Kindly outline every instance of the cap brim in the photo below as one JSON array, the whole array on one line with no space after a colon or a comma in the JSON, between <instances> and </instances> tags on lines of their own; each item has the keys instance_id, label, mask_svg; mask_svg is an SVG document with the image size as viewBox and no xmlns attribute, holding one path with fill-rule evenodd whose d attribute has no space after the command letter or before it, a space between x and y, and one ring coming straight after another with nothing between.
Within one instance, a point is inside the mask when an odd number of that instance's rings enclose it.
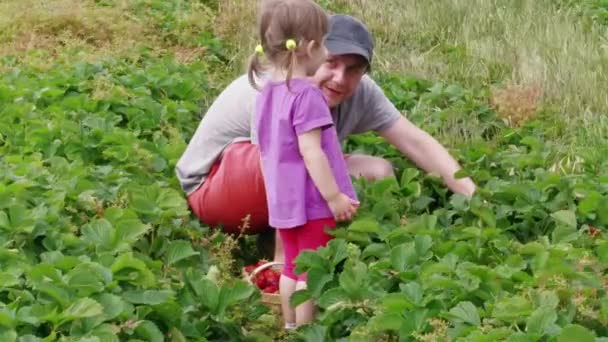
<instances>
[{"instance_id":1,"label":"cap brim","mask_svg":"<svg viewBox=\"0 0 608 342\"><path fill-rule=\"evenodd\" d=\"M369 65L370 63L370 58L368 52L364 49L357 46L349 42L338 40L326 40L325 45L331 55L342 55L353 54L362 56L366 60Z\"/></svg>"}]
</instances>

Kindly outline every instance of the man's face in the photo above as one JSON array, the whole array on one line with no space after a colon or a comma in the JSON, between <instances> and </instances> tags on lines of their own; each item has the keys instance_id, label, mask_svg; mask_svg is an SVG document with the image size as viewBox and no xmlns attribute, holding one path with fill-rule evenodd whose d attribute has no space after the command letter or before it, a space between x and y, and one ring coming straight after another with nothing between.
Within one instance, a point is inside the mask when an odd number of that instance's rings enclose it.
<instances>
[{"instance_id":1,"label":"man's face","mask_svg":"<svg viewBox=\"0 0 608 342\"><path fill-rule=\"evenodd\" d=\"M367 69L367 64L364 58L358 55L329 55L326 62L322 64L314 76L320 80L320 87L324 94L328 102L330 107L335 107L353 95L362 77Z\"/></svg>"}]
</instances>

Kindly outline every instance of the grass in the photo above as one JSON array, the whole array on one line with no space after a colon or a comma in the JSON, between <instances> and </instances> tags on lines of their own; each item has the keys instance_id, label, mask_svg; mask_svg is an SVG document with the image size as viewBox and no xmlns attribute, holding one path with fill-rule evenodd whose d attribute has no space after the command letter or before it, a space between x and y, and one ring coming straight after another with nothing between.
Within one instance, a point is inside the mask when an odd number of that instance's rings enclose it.
<instances>
[{"instance_id":1,"label":"grass","mask_svg":"<svg viewBox=\"0 0 608 342\"><path fill-rule=\"evenodd\" d=\"M605 126L598 127L597 123L608 111L608 97L604 91L608 86L608 56L606 28L590 22L587 17L580 17L580 7L564 7L553 1L531 1L467 0L463 1L443 0L423 2L417 1L385 0L386 6L378 6L372 1L353 1L353 12L364 18L376 35L378 44L377 63L383 71L413 74L425 79L456 82L468 87L490 88L503 95L510 90L519 89L512 96L535 97L538 93L539 108L549 113L548 119L565 125L570 128L565 136L555 137L571 144L587 145L591 141L599 142L605 135ZM529 89L529 94L521 94L521 89Z\"/></svg>"},{"instance_id":2,"label":"grass","mask_svg":"<svg viewBox=\"0 0 608 342\"><path fill-rule=\"evenodd\" d=\"M596 152L608 149L604 138L608 132L608 123L604 117L608 110L608 34L604 24L606 11L598 1L502 0L439 0L422 2L413 0L384 0L381 6L374 0L319 0L331 12L350 13L362 19L372 29L376 42L375 71L381 74L410 75L434 82L456 83L467 89L486 94L483 100L514 125L538 118L548 123L546 130L551 140L562 145L565 154L581 155L590 146L597 147ZM249 0L198 1L126 0L81 1L67 0L35 1L6 0L0 3L0 55L18 56L18 63L36 64L43 68L51 60L65 58L93 60L107 56L137 58L143 51L157 56L172 54L185 63L201 59L216 61L211 74L213 86L218 91L245 69L245 62L255 44L255 8ZM475 136L480 126L467 112L452 112L437 138L448 144L467 136Z\"/></svg>"},{"instance_id":3,"label":"grass","mask_svg":"<svg viewBox=\"0 0 608 342\"><path fill-rule=\"evenodd\" d=\"M605 138L608 126L604 117L608 110L608 44L607 28L586 10L592 7L597 14L597 7L590 6L588 0L584 8L581 2L519 0L510 2L498 0L441 0L424 2L412 0L385 0L380 7L377 1L369 0L318 1L332 12L346 12L361 18L374 33L376 44L375 70L381 73L406 74L437 82L457 83L466 88L486 90L487 103L497 109L504 118L516 124L537 118L547 121L547 134L553 141L561 143L565 154L579 154L590 145L606 150ZM253 26L253 6L244 6L245 0L229 0L224 2L225 9L215 30L226 41L230 41L235 61L244 60L252 50L255 43L254 33L240 28ZM473 117L469 126L465 113L453 113L466 120L453 120L459 126L446 128L445 132L457 132L461 135L474 134L477 128ZM243 72L242 64L234 63L234 73ZM442 141L451 142L450 136L442 136Z\"/></svg>"}]
</instances>

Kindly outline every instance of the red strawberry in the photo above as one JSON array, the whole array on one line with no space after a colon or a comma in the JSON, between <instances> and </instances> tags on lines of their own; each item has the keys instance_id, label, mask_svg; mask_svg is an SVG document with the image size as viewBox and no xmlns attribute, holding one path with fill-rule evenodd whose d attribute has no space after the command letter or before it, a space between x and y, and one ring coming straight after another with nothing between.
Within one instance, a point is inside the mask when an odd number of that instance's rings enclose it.
<instances>
[{"instance_id":1,"label":"red strawberry","mask_svg":"<svg viewBox=\"0 0 608 342\"><path fill-rule=\"evenodd\" d=\"M245 267L245 271L248 275L249 274L257 267L254 265L249 265Z\"/></svg>"},{"instance_id":2,"label":"red strawberry","mask_svg":"<svg viewBox=\"0 0 608 342\"><path fill-rule=\"evenodd\" d=\"M272 280L268 281L268 286L280 287L279 286L279 281L274 279L270 279Z\"/></svg>"},{"instance_id":3,"label":"red strawberry","mask_svg":"<svg viewBox=\"0 0 608 342\"><path fill-rule=\"evenodd\" d=\"M256 284L259 289L263 289L268 285L266 279L263 277L258 277L256 280Z\"/></svg>"},{"instance_id":4,"label":"red strawberry","mask_svg":"<svg viewBox=\"0 0 608 342\"><path fill-rule=\"evenodd\" d=\"M599 229L592 226L590 226L589 229L588 234L592 237L597 237L601 233Z\"/></svg>"},{"instance_id":5,"label":"red strawberry","mask_svg":"<svg viewBox=\"0 0 608 342\"><path fill-rule=\"evenodd\" d=\"M272 286L269 286L263 289L263 292L266 293L276 293L278 292L278 288L274 286L270 285Z\"/></svg>"},{"instance_id":6,"label":"red strawberry","mask_svg":"<svg viewBox=\"0 0 608 342\"><path fill-rule=\"evenodd\" d=\"M263 271L263 276L267 278L271 278L275 276L275 272L271 269L267 269Z\"/></svg>"}]
</instances>

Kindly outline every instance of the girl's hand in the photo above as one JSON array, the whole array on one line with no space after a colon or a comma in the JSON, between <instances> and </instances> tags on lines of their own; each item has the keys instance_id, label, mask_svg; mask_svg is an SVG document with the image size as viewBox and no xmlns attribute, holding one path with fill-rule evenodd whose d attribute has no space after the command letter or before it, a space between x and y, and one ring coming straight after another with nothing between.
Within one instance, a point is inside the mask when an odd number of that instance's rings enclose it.
<instances>
[{"instance_id":1,"label":"girl's hand","mask_svg":"<svg viewBox=\"0 0 608 342\"><path fill-rule=\"evenodd\" d=\"M328 201L328 205L336 221L338 222L351 220L354 215L355 215L358 208L359 204L358 202L354 201L349 197L343 193L339 193L339 194Z\"/></svg>"}]
</instances>

